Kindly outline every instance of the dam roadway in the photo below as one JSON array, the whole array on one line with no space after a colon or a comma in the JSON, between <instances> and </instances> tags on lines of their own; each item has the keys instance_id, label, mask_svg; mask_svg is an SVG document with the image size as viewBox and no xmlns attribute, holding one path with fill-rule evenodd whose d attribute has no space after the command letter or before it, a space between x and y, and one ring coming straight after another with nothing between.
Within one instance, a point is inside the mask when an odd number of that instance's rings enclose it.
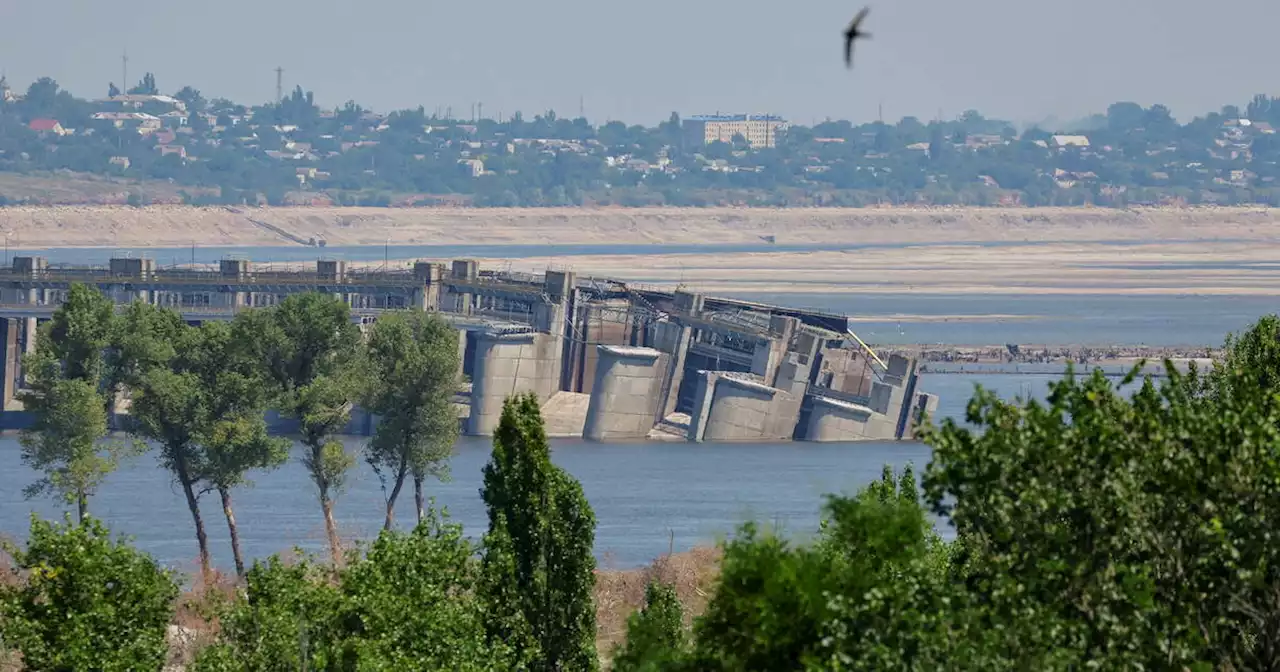
<instances>
[{"instance_id":1,"label":"dam roadway","mask_svg":"<svg viewBox=\"0 0 1280 672\"><path fill-rule=\"evenodd\" d=\"M31 422L13 396L22 383L21 354L34 348L37 325L51 316L76 282L96 287L121 307L139 301L176 310L190 323L230 319L239 311L273 306L292 293L327 293L350 305L353 320L367 327L382 311L413 308L436 312L456 326L461 354L459 374L471 382L458 398L459 415L466 434L491 435L507 395L529 392L539 395L551 434L599 441L674 438L696 441L833 441L910 439L921 414L937 407L937 397L918 391L918 357L896 353L880 356L851 333L846 316L632 285L621 281L551 270L538 274L483 270L475 260L420 261L403 270L356 270L340 260L318 260L312 268L258 269L247 259L223 259L216 269L161 268L148 258L116 258L106 266L53 266L40 256L20 256L0 272L0 370L5 411L0 426L13 429ZM367 435L376 425L376 419L356 409L349 432ZM273 419L274 429L289 432L289 423Z\"/></svg>"}]
</instances>

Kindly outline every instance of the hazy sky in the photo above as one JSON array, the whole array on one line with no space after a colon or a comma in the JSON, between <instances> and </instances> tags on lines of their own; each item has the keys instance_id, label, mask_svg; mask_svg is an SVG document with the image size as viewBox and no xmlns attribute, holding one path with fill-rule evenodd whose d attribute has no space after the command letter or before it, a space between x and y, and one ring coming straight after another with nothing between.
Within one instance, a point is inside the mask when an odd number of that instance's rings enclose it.
<instances>
[{"instance_id":1,"label":"hazy sky","mask_svg":"<svg viewBox=\"0 0 1280 672\"><path fill-rule=\"evenodd\" d=\"M1167 104L1182 120L1231 102L1243 105L1254 92L1280 93L1280 73L1273 44L1280 19L1280 0L1057 0L890 0L874 4L866 25L874 39L859 44L852 73L843 68L840 31L863 1L636 0L362 0L133 0L123 3L94 0L0 0L0 66L17 89L46 74L79 95L104 96L108 81L121 82L121 52L127 48L131 84L150 69L166 94L191 83L208 97L223 96L243 102L262 102L274 97L276 65L283 67L286 90L299 83L327 107L352 99L381 111L424 104L429 111L450 104L457 116L469 116L471 103L481 101L487 117L520 109L528 115L550 108L575 117L582 96L589 119L653 123L671 113L771 111L805 124L828 117L873 121L882 102L885 118L953 116L968 108L1020 122L1084 116L1120 99Z\"/></svg>"}]
</instances>

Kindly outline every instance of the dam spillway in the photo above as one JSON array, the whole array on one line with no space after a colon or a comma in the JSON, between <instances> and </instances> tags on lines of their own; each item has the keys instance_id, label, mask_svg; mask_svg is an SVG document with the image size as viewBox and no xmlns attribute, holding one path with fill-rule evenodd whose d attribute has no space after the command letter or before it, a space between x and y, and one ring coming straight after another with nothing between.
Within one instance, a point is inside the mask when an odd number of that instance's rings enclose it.
<instances>
[{"instance_id":1,"label":"dam spillway","mask_svg":"<svg viewBox=\"0 0 1280 672\"><path fill-rule=\"evenodd\" d=\"M459 415L466 434L491 435L508 395L531 392L540 398L550 434L602 441L668 437L693 441L838 441L911 439L922 414L935 411L938 398L918 390L917 358L892 353L884 360L850 332L846 316L638 285L560 270L534 274L481 269L475 260L418 261L402 268L353 269L343 260L318 260L313 268L257 268L247 259L223 259L216 269L161 268L148 258L113 258L107 266L53 266L40 256L18 256L0 272L0 335L5 429L20 428L31 421L13 398L22 381L21 354L34 348L37 324L53 314L75 282L95 286L122 307L138 300L176 310L190 323L230 319L239 311L274 306L291 293L322 292L349 304L353 319L368 326L384 311L413 308L439 313L458 329L463 379L471 383L458 394ZM369 434L377 419L357 411L348 430L354 434ZM279 431L288 431L287 422L274 422Z\"/></svg>"}]
</instances>

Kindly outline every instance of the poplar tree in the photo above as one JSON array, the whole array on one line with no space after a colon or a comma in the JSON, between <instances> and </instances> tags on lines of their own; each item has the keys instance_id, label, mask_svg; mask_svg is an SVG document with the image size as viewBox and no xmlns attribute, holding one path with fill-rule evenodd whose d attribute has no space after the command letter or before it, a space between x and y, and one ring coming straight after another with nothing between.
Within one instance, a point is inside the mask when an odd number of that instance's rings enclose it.
<instances>
[{"instance_id":1,"label":"poplar tree","mask_svg":"<svg viewBox=\"0 0 1280 672\"><path fill-rule=\"evenodd\" d=\"M333 512L336 495L340 493L354 460L338 438L350 420L351 409L364 387L361 369L361 335L359 327L352 322L349 306L333 297L318 293L293 294L270 310L250 313L247 324L257 336L253 343L253 355L274 385L275 406L283 415L296 419L301 440L305 448L303 463L317 489L332 560L335 564L341 561L341 547Z\"/></svg>"},{"instance_id":2,"label":"poplar tree","mask_svg":"<svg viewBox=\"0 0 1280 672\"><path fill-rule=\"evenodd\" d=\"M458 331L438 316L416 310L382 315L373 328L368 347L371 375L364 408L379 416L379 424L366 449L366 459L386 486L391 485L386 501L385 529L391 529L396 501L408 477L413 476L417 515L420 522L424 512L422 485L427 475L448 478L447 460L457 439L459 422L452 403L458 380Z\"/></svg>"},{"instance_id":3,"label":"poplar tree","mask_svg":"<svg viewBox=\"0 0 1280 672\"><path fill-rule=\"evenodd\" d=\"M27 498L49 493L76 507L78 521L88 516L88 501L108 475L115 470L127 450L122 443L101 441L108 431L107 415L111 399L102 392L106 384L105 352L111 341L117 321L112 301L96 289L82 284L73 284L67 299L38 332L36 351L23 359L29 385L16 396L34 416L34 424L20 434L23 462L43 476L23 490Z\"/></svg>"},{"instance_id":4,"label":"poplar tree","mask_svg":"<svg viewBox=\"0 0 1280 672\"><path fill-rule=\"evenodd\" d=\"M507 399L494 439L491 459L484 469L482 495L491 525L485 539L483 594L487 602L489 636L495 641L506 641L522 652L529 670L595 670L600 666L595 647L594 568L593 550L595 518L578 482L550 461L550 450L536 395L530 394Z\"/></svg>"}]
</instances>

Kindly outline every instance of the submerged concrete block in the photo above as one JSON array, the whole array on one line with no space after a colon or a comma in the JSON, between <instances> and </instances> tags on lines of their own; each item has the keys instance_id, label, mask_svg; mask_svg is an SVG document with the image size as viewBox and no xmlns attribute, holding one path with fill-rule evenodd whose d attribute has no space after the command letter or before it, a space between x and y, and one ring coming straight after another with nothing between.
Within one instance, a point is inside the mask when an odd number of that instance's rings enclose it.
<instances>
[{"instance_id":1,"label":"submerged concrete block","mask_svg":"<svg viewBox=\"0 0 1280 672\"><path fill-rule=\"evenodd\" d=\"M501 334L481 332L477 335L472 381L471 407L468 434L485 436L491 435L498 423L505 400L511 396L533 391L543 402L557 390L560 378L558 349L559 339L547 334L533 333Z\"/></svg>"},{"instance_id":2,"label":"submerged concrete block","mask_svg":"<svg viewBox=\"0 0 1280 672\"><path fill-rule=\"evenodd\" d=\"M584 438L595 441L645 438L656 423L661 399L661 388L667 363L667 355L653 348L607 345L597 345L598 360L583 434Z\"/></svg>"},{"instance_id":3,"label":"submerged concrete block","mask_svg":"<svg viewBox=\"0 0 1280 672\"><path fill-rule=\"evenodd\" d=\"M756 441L789 439L794 428L794 420L789 424L778 421L777 414L779 401L789 400L791 395L758 382L738 377L723 377L717 382L701 439L708 441Z\"/></svg>"},{"instance_id":4,"label":"submerged concrete block","mask_svg":"<svg viewBox=\"0 0 1280 672\"><path fill-rule=\"evenodd\" d=\"M805 434L807 440L819 442L836 442L866 440L868 427L877 414L868 407L848 402L825 397L814 397L808 425Z\"/></svg>"}]
</instances>

